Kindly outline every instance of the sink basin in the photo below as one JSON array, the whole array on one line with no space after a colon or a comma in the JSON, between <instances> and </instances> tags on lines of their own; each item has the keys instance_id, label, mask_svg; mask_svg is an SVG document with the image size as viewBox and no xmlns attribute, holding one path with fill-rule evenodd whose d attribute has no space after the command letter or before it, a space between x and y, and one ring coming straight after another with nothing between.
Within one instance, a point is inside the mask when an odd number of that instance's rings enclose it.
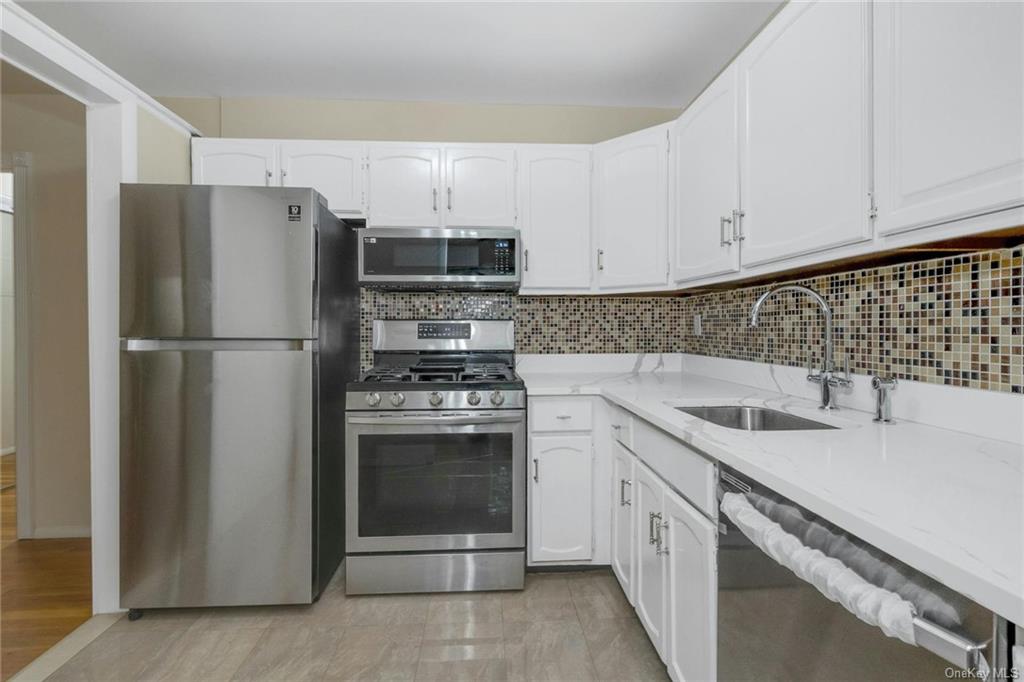
<instances>
[{"instance_id":1,"label":"sink basin","mask_svg":"<svg viewBox=\"0 0 1024 682\"><path fill-rule=\"evenodd\" d=\"M675 407L675 409L723 427L751 431L827 430L839 428L834 426L765 407L737 406L700 406L696 407Z\"/></svg>"}]
</instances>

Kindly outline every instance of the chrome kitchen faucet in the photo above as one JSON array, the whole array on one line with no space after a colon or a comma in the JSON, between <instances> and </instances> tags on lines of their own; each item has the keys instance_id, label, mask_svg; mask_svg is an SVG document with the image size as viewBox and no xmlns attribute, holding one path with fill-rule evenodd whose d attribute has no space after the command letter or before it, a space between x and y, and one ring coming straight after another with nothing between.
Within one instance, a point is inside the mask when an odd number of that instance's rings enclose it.
<instances>
[{"instance_id":1,"label":"chrome kitchen faucet","mask_svg":"<svg viewBox=\"0 0 1024 682\"><path fill-rule=\"evenodd\" d=\"M833 388L851 386L853 383L850 377L848 357L844 369L844 377L836 376L833 355L834 344L833 339L833 315L830 307L823 297L812 289L801 285L783 285L769 290L759 297L752 307L750 315L750 327L757 327L760 309L767 299L775 294L788 291L805 294L817 303L824 317L824 351L823 366L816 374L808 367L808 381L820 384L821 392L821 402L820 409L827 410L839 409L834 400Z\"/></svg>"}]
</instances>

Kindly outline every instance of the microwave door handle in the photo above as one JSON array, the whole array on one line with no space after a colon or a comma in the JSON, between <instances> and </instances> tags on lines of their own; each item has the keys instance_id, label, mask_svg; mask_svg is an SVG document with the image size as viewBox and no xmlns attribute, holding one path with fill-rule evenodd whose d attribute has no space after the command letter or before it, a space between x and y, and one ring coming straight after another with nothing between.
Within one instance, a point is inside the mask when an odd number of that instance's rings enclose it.
<instances>
[{"instance_id":1,"label":"microwave door handle","mask_svg":"<svg viewBox=\"0 0 1024 682\"><path fill-rule=\"evenodd\" d=\"M366 417L354 416L349 416L347 420L349 424L382 425L463 425L521 422L523 418L521 414L509 415L499 415L487 414L485 415L468 415L425 417L402 417L394 416L378 417L370 416Z\"/></svg>"}]
</instances>

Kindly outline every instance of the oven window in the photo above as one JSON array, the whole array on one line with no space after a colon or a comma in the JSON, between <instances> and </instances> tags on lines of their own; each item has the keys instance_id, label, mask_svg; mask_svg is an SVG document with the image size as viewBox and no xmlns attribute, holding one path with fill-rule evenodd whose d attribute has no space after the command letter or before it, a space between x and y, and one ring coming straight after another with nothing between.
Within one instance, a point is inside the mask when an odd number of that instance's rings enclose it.
<instances>
[{"instance_id":1,"label":"oven window","mask_svg":"<svg viewBox=\"0 0 1024 682\"><path fill-rule=\"evenodd\" d=\"M512 433L364 435L359 437L359 473L358 516L359 536L364 537L511 533L513 529L513 439Z\"/></svg>"}]
</instances>

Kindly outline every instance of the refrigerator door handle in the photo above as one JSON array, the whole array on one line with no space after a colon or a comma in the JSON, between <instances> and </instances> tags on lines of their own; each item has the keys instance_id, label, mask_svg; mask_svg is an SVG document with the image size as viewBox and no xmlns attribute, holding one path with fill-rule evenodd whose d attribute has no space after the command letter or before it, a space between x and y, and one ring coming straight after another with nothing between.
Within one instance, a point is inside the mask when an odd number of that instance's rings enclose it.
<instances>
[{"instance_id":1,"label":"refrigerator door handle","mask_svg":"<svg viewBox=\"0 0 1024 682\"><path fill-rule=\"evenodd\" d=\"M128 338L120 341L121 350L128 351L180 351L184 350L199 351L317 351L318 347L317 341L312 339L146 339Z\"/></svg>"}]
</instances>

